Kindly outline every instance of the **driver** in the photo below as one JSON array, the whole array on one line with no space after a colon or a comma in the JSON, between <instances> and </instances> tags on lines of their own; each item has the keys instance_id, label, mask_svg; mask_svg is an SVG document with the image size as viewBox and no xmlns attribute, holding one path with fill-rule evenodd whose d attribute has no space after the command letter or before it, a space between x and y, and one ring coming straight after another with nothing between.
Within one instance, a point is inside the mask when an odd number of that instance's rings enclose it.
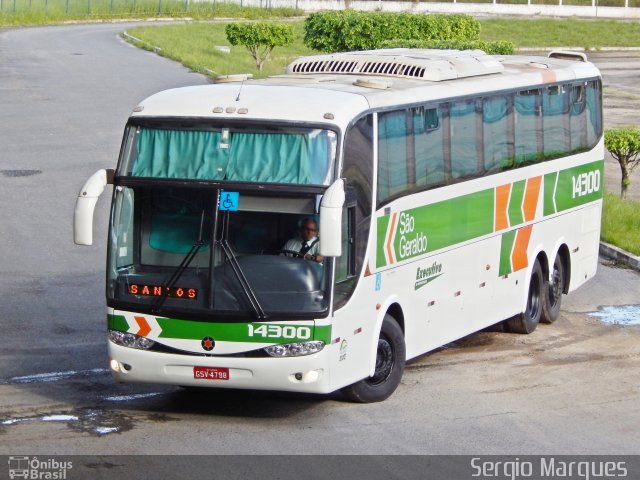
<instances>
[{"instance_id":1,"label":"driver","mask_svg":"<svg viewBox=\"0 0 640 480\"><path fill-rule=\"evenodd\" d=\"M319 263L323 262L323 257L318 254L319 250L319 242L317 225L316 221L311 218L304 218L300 231L300 236L297 238L289 239L283 248L286 256L299 256L305 259Z\"/></svg>"}]
</instances>

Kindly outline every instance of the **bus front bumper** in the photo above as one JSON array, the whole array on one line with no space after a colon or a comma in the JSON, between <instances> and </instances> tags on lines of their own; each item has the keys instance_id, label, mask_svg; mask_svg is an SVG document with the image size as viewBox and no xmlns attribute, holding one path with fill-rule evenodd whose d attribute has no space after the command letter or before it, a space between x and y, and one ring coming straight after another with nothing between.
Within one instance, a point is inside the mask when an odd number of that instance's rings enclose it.
<instances>
[{"instance_id":1,"label":"bus front bumper","mask_svg":"<svg viewBox=\"0 0 640 480\"><path fill-rule=\"evenodd\" d=\"M120 346L109 341L108 349L111 371L115 380L122 382L168 384L185 386L242 389L271 390L318 393L329 393L335 389L331 389L328 367L328 347L315 354L305 356L278 358L268 357L264 358L210 357L172 354L141 350Z\"/></svg>"}]
</instances>

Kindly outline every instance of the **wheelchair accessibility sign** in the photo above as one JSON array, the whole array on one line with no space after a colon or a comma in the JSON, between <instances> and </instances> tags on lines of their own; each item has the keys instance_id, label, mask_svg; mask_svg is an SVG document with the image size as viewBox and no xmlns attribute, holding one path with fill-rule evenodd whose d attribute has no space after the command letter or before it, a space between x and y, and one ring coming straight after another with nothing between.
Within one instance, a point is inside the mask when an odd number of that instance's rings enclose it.
<instances>
[{"instance_id":1,"label":"wheelchair accessibility sign","mask_svg":"<svg viewBox=\"0 0 640 480\"><path fill-rule=\"evenodd\" d=\"M239 196L239 192L228 192L224 191L220 193L219 204L218 209L222 211L237 211L238 209Z\"/></svg>"}]
</instances>

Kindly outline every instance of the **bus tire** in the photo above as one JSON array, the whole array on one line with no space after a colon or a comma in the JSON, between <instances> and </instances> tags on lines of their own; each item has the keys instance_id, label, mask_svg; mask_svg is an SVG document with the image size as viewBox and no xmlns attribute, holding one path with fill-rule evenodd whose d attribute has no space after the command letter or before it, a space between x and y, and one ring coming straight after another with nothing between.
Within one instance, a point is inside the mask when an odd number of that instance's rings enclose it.
<instances>
[{"instance_id":1,"label":"bus tire","mask_svg":"<svg viewBox=\"0 0 640 480\"><path fill-rule=\"evenodd\" d=\"M393 394L401 380L406 360L406 351L403 332L395 319L391 315L386 314L381 328L376 357L376 365L374 375L359 381L341 390L344 396L350 401L362 403L370 403L383 401Z\"/></svg>"},{"instance_id":2,"label":"bus tire","mask_svg":"<svg viewBox=\"0 0 640 480\"><path fill-rule=\"evenodd\" d=\"M527 298L527 304L524 312L506 321L506 326L509 332L527 334L532 333L536 328L542 316L542 306L544 294L543 291L544 281L541 267L538 260L536 259L532 269Z\"/></svg>"},{"instance_id":3,"label":"bus tire","mask_svg":"<svg viewBox=\"0 0 640 480\"><path fill-rule=\"evenodd\" d=\"M564 267L560 255L556 255L553 266L550 279L545 279L544 282L542 300L542 313L541 322L550 324L556 321L559 316L561 305L562 297L565 285L565 280Z\"/></svg>"}]
</instances>

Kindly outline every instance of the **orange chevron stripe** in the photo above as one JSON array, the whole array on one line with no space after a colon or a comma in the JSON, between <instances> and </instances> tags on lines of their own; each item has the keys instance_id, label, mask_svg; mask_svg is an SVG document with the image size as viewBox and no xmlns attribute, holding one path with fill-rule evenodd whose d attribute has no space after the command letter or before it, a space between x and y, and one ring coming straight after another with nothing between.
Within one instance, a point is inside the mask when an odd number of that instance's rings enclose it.
<instances>
[{"instance_id":1,"label":"orange chevron stripe","mask_svg":"<svg viewBox=\"0 0 640 480\"><path fill-rule=\"evenodd\" d=\"M509 227L509 223L507 211L511 188L511 184L508 184L496 187L495 194L496 197L495 202L495 232L499 231Z\"/></svg>"},{"instance_id":2,"label":"orange chevron stripe","mask_svg":"<svg viewBox=\"0 0 640 480\"><path fill-rule=\"evenodd\" d=\"M364 276L365 277L371 276L371 273L369 265L367 260L366 265Z\"/></svg>"},{"instance_id":3,"label":"orange chevron stripe","mask_svg":"<svg viewBox=\"0 0 640 480\"><path fill-rule=\"evenodd\" d=\"M393 236L393 232L395 231L395 228L397 213L392 214L391 224L391 228L390 228L386 246L387 250L388 257L391 265L392 262L393 264L393 259L394 259L393 255L392 244L391 244Z\"/></svg>"},{"instance_id":4,"label":"orange chevron stripe","mask_svg":"<svg viewBox=\"0 0 640 480\"><path fill-rule=\"evenodd\" d=\"M136 334L136 335L145 337L151 332L151 328L150 326L144 317L138 316L133 317L136 321L140 329L139 330Z\"/></svg>"},{"instance_id":5,"label":"orange chevron stripe","mask_svg":"<svg viewBox=\"0 0 640 480\"><path fill-rule=\"evenodd\" d=\"M512 271L515 272L528 266L528 260L527 251L532 231L533 225L528 225L518 230L516 236L515 242L511 258L512 264Z\"/></svg>"},{"instance_id":6,"label":"orange chevron stripe","mask_svg":"<svg viewBox=\"0 0 640 480\"><path fill-rule=\"evenodd\" d=\"M534 220L536 212L542 177L540 176L528 179L526 186L525 194L523 202L523 208L524 220L528 222Z\"/></svg>"}]
</instances>

